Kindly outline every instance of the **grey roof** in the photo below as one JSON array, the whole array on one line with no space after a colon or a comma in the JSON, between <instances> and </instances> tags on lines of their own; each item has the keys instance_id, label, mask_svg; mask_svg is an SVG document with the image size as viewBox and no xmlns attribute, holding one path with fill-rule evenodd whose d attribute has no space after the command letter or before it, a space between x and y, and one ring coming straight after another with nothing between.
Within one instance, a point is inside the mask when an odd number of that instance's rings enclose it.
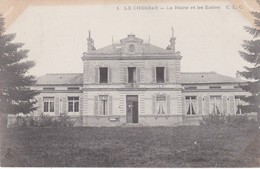
<instances>
[{"instance_id":1,"label":"grey roof","mask_svg":"<svg viewBox=\"0 0 260 169\"><path fill-rule=\"evenodd\" d=\"M181 75L181 80L182 84L195 84L212 83L238 83L245 82L243 80L227 76L219 74L215 72L182 72Z\"/></svg>"},{"instance_id":2,"label":"grey roof","mask_svg":"<svg viewBox=\"0 0 260 169\"><path fill-rule=\"evenodd\" d=\"M172 52L171 50L167 50L153 45L151 44L139 44L141 52L144 54L172 54ZM121 51L121 44L114 44L89 52L89 54L119 54Z\"/></svg>"},{"instance_id":3,"label":"grey roof","mask_svg":"<svg viewBox=\"0 0 260 169\"><path fill-rule=\"evenodd\" d=\"M88 53L91 54L111 54L119 54L123 51L121 51L124 46L126 42L136 42L138 45L138 51L139 53L148 54L170 54L174 53L170 50L165 49L160 47L155 46L149 43L143 43L143 40L139 38L132 34L130 34L125 38L121 39L119 44L114 44L95 50ZM105 55L101 55L103 56Z\"/></svg>"},{"instance_id":4,"label":"grey roof","mask_svg":"<svg viewBox=\"0 0 260 169\"><path fill-rule=\"evenodd\" d=\"M37 78L37 85L82 85L83 83L83 74L81 73L74 73L64 74L60 73L62 74L48 74L41 76Z\"/></svg>"},{"instance_id":5,"label":"grey roof","mask_svg":"<svg viewBox=\"0 0 260 169\"><path fill-rule=\"evenodd\" d=\"M245 81L238 79L219 74L215 72L183 72L185 73L181 73L181 83L184 84L194 84L223 83L236 83L245 82ZM43 76L38 77L37 84L38 85L82 85L83 83L83 74L81 73L71 73L67 74L47 74Z\"/></svg>"}]
</instances>

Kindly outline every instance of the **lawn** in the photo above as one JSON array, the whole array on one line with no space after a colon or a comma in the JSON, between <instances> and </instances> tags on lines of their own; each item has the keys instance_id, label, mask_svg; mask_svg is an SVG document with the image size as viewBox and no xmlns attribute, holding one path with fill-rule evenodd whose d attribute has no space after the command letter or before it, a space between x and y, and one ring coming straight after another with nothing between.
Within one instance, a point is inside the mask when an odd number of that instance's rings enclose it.
<instances>
[{"instance_id":1,"label":"lawn","mask_svg":"<svg viewBox=\"0 0 260 169\"><path fill-rule=\"evenodd\" d=\"M256 126L249 125L238 127L218 126L154 127L116 128L39 128L26 128L8 129L1 133L1 166L10 167L24 167L28 166L33 167L98 167L260 167L260 129Z\"/></svg>"}]
</instances>

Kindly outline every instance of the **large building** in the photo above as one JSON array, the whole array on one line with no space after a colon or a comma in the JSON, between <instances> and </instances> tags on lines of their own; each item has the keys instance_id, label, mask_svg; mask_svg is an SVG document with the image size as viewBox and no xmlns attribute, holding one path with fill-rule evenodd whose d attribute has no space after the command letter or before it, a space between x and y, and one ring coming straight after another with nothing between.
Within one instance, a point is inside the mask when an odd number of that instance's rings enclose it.
<instances>
[{"instance_id":1,"label":"large building","mask_svg":"<svg viewBox=\"0 0 260 169\"><path fill-rule=\"evenodd\" d=\"M94 46L94 41L89 34L87 41L87 52L83 54L82 58L83 64L83 73L75 74L49 74L39 77L36 85L31 89L40 90L41 94L37 96L38 106L39 107L35 114L43 113L53 116L59 116L62 112L74 118L76 125L85 126L118 126L130 123L137 123L144 126L172 126L181 125L198 124L202 116L214 113L230 115L235 115L243 113L236 105L242 104L241 97L248 94L239 89L239 84L244 82L237 78L228 77L214 72L190 73L182 73L180 68L182 57L179 52L175 52L175 42L176 38L172 35L169 46L165 49L153 45L145 42L133 34L129 34L126 38L120 40L120 43L110 45L106 47L96 50Z\"/></svg>"}]
</instances>

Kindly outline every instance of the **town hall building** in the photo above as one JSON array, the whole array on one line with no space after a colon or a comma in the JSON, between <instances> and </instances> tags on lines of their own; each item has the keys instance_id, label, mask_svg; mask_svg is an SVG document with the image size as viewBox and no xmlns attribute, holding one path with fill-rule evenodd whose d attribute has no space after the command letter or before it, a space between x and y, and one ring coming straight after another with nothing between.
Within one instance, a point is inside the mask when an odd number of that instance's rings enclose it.
<instances>
[{"instance_id":1,"label":"town hall building","mask_svg":"<svg viewBox=\"0 0 260 169\"><path fill-rule=\"evenodd\" d=\"M238 78L234 78L222 75L215 72L186 73L181 71L181 54L175 50L175 44L176 38L172 35L169 46L165 48L158 47L144 41L133 34L129 34L117 44L112 44L100 49L95 49L94 42L90 34L87 40L87 52L83 54L82 58L83 64L83 73L59 74L49 74L39 77L37 83L32 89L42 91L37 97L37 103L38 109L33 113L38 114L44 113L54 117L64 113L72 117L75 121L75 125L82 126L120 126L130 124L136 124L144 126L173 126L199 124L202 117L213 113L229 115L238 115L244 113L236 106L242 104L240 98L247 95L239 86L243 81Z\"/></svg>"}]
</instances>

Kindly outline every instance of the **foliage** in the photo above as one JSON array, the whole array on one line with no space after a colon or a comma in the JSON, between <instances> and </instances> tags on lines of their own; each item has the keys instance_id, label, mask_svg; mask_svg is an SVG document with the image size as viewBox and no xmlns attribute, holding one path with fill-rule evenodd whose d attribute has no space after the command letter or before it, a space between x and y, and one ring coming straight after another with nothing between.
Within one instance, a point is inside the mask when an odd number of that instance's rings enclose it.
<instances>
[{"instance_id":1,"label":"foliage","mask_svg":"<svg viewBox=\"0 0 260 169\"><path fill-rule=\"evenodd\" d=\"M74 123L69 116L65 114L61 114L61 115L57 117L53 117L48 115L41 114L40 116L17 116L16 122L12 125L15 127L29 127L27 126L34 127L73 127L74 125Z\"/></svg>"},{"instance_id":2,"label":"foliage","mask_svg":"<svg viewBox=\"0 0 260 169\"><path fill-rule=\"evenodd\" d=\"M251 123L255 123L257 122L253 119L249 119L246 115L240 115L234 116L236 115L230 116L232 115L226 117L226 123L229 125L234 126L238 126Z\"/></svg>"},{"instance_id":3,"label":"foliage","mask_svg":"<svg viewBox=\"0 0 260 169\"><path fill-rule=\"evenodd\" d=\"M224 124L226 120L226 118L224 114L220 114L215 113L207 115L206 116L202 116L202 120L201 124L210 125L212 124L217 125Z\"/></svg>"},{"instance_id":4,"label":"foliage","mask_svg":"<svg viewBox=\"0 0 260 169\"><path fill-rule=\"evenodd\" d=\"M246 124L251 123L255 123L257 122L253 119L250 119L246 114L242 115L227 115L227 116L224 114L211 114L202 117L201 125L226 125L237 126Z\"/></svg>"},{"instance_id":5,"label":"foliage","mask_svg":"<svg viewBox=\"0 0 260 169\"><path fill-rule=\"evenodd\" d=\"M22 49L23 44L14 42L15 34L5 34L4 23L4 18L0 13L0 78L0 113L11 114L23 113L26 114L32 112L37 108L33 105L37 102L34 98L38 93L38 91L30 90L30 86L34 85L36 82L35 77L27 74L28 70L36 64L32 61L24 60L28 57L27 53L30 51Z\"/></svg>"},{"instance_id":6,"label":"foliage","mask_svg":"<svg viewBox=\"0 0 260 169\"><path fill-rule=\"evenodd\" d=\"M254 11L250 13L255 17L254 23L254 27L245 26L245 30L253 36L253 40L245 40L242 45L244 49L244 51L240 51L239 53L240 55L244 60L252 65L251 67L245 66L245 70L244 71L240 71L239 74L243 77L249 80L251 80L245 85L241 85L241 88L246 91L252 94L251 96L245 97L244 96L243 100L250 104L246 105L240 106L243 112L260 112L260 59L260 12L256 12ZM260 8L260 0L256 0L259 5Z\"/></svg>"}]
</instances>

